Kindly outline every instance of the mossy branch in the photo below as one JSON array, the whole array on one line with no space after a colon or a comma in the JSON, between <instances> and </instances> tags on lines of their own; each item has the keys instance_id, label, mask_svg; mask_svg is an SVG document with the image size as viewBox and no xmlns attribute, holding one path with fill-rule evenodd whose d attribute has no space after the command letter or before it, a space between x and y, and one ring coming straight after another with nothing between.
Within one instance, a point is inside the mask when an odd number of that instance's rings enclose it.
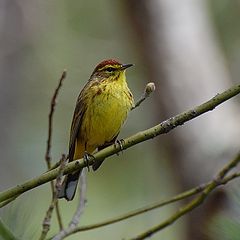
<instances>
[{"instance_id":1,"label":"mossy branch","mask_svg":"<svg viewBox=\"0 0 240 240\"><path fill-rule=\"evenodd\" d=\"M208 101L194 108L177 115L149 129L140 132L130 137L125 139L121 146L112 145L94 154L94 158L90 159L88 164L92 165L96 161L101 161L101 160L117 153L121 151L121 148L126 149L139 143L153 138L161 134L167 133L178 126L182 125L186 122L199 116L213 109L222 103L240 93L240 83L219 94L214 97ZM19 195L34 188L50 181L54 179L58 176L59 169L56 168L30 180L22 184L16 186L0 193L0 202L4 201ZM72 162L67 164L64 171L64 174L68 174L84 167L86 167L87 163L82 159Z\"/></svg>"}]
</instances>

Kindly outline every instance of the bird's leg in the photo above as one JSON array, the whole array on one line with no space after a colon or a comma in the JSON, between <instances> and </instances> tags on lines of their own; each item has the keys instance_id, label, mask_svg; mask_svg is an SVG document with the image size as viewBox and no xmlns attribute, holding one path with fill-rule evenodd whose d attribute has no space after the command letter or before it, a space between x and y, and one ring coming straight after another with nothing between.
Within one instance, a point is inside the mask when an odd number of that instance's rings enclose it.
<instances>
[{"instance_id":1,"label":"bird's leg","mask_svg":"<svg viewBox=\"0 0 240 240\"><path fill-rule=\"evenodd\" d=\"M83 158L88 170L88 173L90 171L90 167L89 162L91 159L91 158L95 159L95 157L91 154L86 151L85 152Z\"/></svg>"}]
</instances>

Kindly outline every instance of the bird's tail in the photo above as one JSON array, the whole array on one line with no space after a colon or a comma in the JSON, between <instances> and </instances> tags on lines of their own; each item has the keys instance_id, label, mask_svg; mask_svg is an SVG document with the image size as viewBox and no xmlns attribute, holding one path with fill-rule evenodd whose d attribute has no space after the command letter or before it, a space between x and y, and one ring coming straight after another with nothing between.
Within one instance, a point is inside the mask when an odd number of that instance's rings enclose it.
<instances>
[{"instance_id":1,"label":"bird's tail","mask_svg":"<svg viewBox=\"0 0 240 240\"><path fill-rule=\"evenodd\" d=\"M70 174L69 174L66 176L62 184L60 191L58 195L58 198L64 198L69 201L73 200L73 199L75 195L78 183L78 180L81 173L81 170L78 171Z\"/></svg>"}]
</instances>

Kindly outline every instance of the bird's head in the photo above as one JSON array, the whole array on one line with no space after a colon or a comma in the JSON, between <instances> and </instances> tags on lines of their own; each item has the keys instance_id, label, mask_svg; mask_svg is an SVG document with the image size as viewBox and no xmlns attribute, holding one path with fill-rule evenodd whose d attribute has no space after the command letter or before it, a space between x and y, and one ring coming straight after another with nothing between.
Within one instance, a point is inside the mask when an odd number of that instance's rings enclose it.
<instances>
[{"instance_id":1,"label":"bird's head","mask_svg":"<svg viewBox=\"0 0 240 240\"><path fill-rule=\"evenodd\" d=\"M132 64L123 64L117 61L118 60L108 59L110 60L105 60L99 63L95 68L91 76L91 78L96 78L100 80L104 80L107 79L112 80L116 80L120 78L125 74L125 70L130 67L134 65Z\"/></svg>"}]
</instances>

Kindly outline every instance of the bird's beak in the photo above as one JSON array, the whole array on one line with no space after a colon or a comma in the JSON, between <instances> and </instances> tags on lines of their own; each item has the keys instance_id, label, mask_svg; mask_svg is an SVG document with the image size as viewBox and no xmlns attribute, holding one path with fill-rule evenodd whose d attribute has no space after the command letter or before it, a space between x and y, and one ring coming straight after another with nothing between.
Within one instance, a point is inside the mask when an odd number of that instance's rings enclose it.
<instances>
[{"instance_id":1,"label":"bird's beak","mask_svg":"<svg viewBox=\"0 0 240 240\"><path fill-rule=\"evenodd\" d=\"M122 70L124 70L134 65L132 64L122 64L121 69Z\"/></svg>"}]
</instances>

